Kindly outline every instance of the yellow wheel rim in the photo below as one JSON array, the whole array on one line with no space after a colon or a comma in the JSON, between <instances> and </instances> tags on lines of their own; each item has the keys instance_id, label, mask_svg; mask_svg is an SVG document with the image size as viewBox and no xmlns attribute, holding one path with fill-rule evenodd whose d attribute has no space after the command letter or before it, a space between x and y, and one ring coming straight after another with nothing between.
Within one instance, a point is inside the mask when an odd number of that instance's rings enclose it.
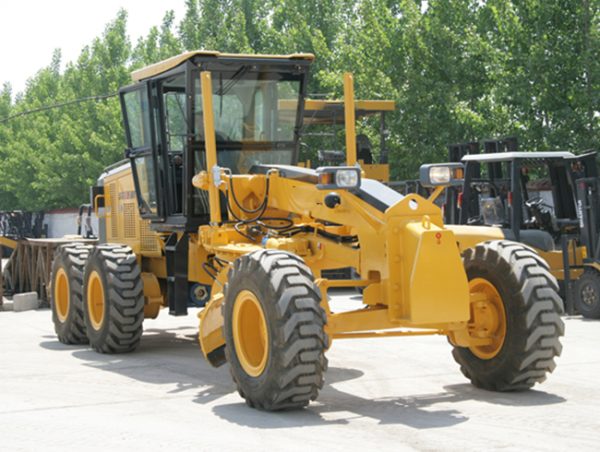
<instances>
[{"instance_id":1,"label":"yellow wheel rim","mask_svg":"<svg viewBox=\"0 0 600 452\"><path fill-rule=\"evenodd\" d=\"M105 315L105 295L102 281L98 272L94 270L92 271L88 280L87 293L87 304L90 322L92 326L95 330L99 330L103 323Z\"/></svg>"},{"instance_id":2,"label":"yellow wheel rim","mask_svg":"<svg viewBox=\"0 0 600 452\"><path fill-rule=\"evenodd\" d=\"M481 278L475 278L469 282L470 293L475 296L471 305L471 320L469 326L469 332L472 337L482 339L486 339L490 340L489 344L483 345L474 345L469 347L470 351L476 356L481 359L488 360L493 358L499 353L503 346L506 334L506 317L504 305L501 297L495 286L485 279Z\"/></svg>"},{"instance_id":3,"label":"yellow wheel rim","mask_svg":"<svg viewBox=\"0 0 600 452\"><path fill-rule=\"evenodd\" d=\"M65 322L68 316L70 305L70 289L68 277L66 271L61 267L57 272L54 281L54 303L57 317L60 322Z\"/></svg>"},{"instance_id":4,"label":"yellow wheel rim","mask_svg":"<svg viewBox=\"0 0 600 452\"><path fill-rule=\"evenodd\" d=\"M242 290L234 300L232 326L234 343L237 356L242 367L247 374L253 377L257 377L261 375L266 366L269 353L269 339L266 321L263 310L258 300L254 294L248 290Z\"/></svg>"}]
</instances>

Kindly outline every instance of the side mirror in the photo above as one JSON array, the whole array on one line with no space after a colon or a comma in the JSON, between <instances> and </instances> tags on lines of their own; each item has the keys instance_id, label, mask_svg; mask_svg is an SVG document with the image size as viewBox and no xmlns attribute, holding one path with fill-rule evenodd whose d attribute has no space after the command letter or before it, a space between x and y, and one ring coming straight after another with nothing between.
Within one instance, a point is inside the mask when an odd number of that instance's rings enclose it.
<instances>
[{"instance_id":1,"label":"side mirror","mask_svg":"<svg viewBox=\"0 0 600 452\"><path fill-rule=\"evenodd\" d=\"M422 186L427 187L454 186L462 185L464 181L464 167L462 163L446 163L444 164L425 164L420 167L420 182Z\"/></svg>"}]
</instances>

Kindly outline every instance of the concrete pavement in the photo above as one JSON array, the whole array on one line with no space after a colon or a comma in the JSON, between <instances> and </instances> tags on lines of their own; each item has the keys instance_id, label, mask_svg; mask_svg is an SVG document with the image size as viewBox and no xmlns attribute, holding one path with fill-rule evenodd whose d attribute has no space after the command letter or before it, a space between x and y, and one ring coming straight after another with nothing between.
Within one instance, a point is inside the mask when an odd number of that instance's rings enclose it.
<instances>
[{"instance_id":1,"label":"concrete pavement","mask_svg":"<svg viewBox=\"0 0 600 452\"><path fill-rule=\"evenodd\" d=\"M303 411L266 414L247 407L235 391L227 366L214 370L203 360L195 338L197 323L195 315L176 319L163 313L157 320L145 320L145 332L139 350L129 355L100 355L85 346L67 346L56 341L49 309L18 313L0 311L0 450L172 450L367 450L417 450L422 451L455 450L598 450L600 442L600 322L566 317L566 336L556 370L545 383L526 393L493 393L473 388L461 375L450 354L450 347L443 336L336 341L328 354L329 368L320 398Z\"/></svg>"}]
</instances>

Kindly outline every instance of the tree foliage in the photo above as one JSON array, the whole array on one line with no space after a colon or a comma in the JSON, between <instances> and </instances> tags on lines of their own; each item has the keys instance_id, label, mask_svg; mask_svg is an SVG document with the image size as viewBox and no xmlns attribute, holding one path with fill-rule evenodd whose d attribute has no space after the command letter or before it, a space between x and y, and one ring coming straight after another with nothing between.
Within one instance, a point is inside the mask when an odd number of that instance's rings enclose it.
<instances>
[{"instance_id":1,"label":"tree foliage","mask_svg":"<svg viewBox=\"0 0 600 452\"><path fill-rule=\"evenodd\" d=\"M393 178L413 178L420 163L445 160L447 144L491 137L516 135L526 150L582 150L597 147L600 124L600 0L563 1L559 0L383 0L186 0L186 14L178 23L172 11L166 11L163 21L132 45L127 34L127 13L122 10L99 37L82 49L79 59L62 66L60 51L56 51L50 63L29 79L24 93L14 93L6 83L0 90L0 209L34 209L75 206L88 200L88 189L105 167L121 158L124 140L117 98L79 103L15 117L22 112L85 97L113 93L130 82L130 71L187 50L200 49L250 53L313 52L316 56L308 92L342 96L342 73L354 72L357 97L396 100L397 112L388 118L390 163ZM361 131L375 137L377 124L358 124Z\"/></svg>"}]
</instances>

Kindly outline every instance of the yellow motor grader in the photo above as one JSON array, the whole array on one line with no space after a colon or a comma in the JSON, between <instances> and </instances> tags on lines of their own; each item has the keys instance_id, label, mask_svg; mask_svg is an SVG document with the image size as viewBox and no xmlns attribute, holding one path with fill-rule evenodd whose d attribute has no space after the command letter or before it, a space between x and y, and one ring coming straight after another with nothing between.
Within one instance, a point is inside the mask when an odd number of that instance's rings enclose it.
<instances>
[{"instance_id":1,"label":"yellow motor grader","mask_svg":"<svg viewBox=\"0 0 600 452\"><path fill-rule=\"evenodd\" d=\"M163 306L173 315L186 315L189 306L201 306L199 340L204 356L214 367L228 362L239 393L251 407L268 410L299 408L314 400L323 384L327 365L325 354L333 340L416 335L446 335L463 373L477 386L491 390L507 391L531 388L553 370L563 331L556 281L544 261L528 248L509 241L490 241L460 252L453 232L444 227L440 208L418 195L403 196L377 181L366 178L357 162L352 76L345 76L346 151L350 165L312 169L296 167L309 68L314 57L309 54L279 55L239 55L195 50L132 73L134 83L120 91L129 160L108 168L92 189L92 202L100 218L99 243L62 245L54 257L52 279L52 312L58 339L65 343L87 343L100 353L132 352L142 339L143 319L156 317ZM327 293L331 287L363 287L363 309L338 312L331 308ZM323 277L323 270L353 267L360 279L332 280ZM430 185L447 184L454 174L444 169L427 175Z\"/></svg>"}]
</instances>

